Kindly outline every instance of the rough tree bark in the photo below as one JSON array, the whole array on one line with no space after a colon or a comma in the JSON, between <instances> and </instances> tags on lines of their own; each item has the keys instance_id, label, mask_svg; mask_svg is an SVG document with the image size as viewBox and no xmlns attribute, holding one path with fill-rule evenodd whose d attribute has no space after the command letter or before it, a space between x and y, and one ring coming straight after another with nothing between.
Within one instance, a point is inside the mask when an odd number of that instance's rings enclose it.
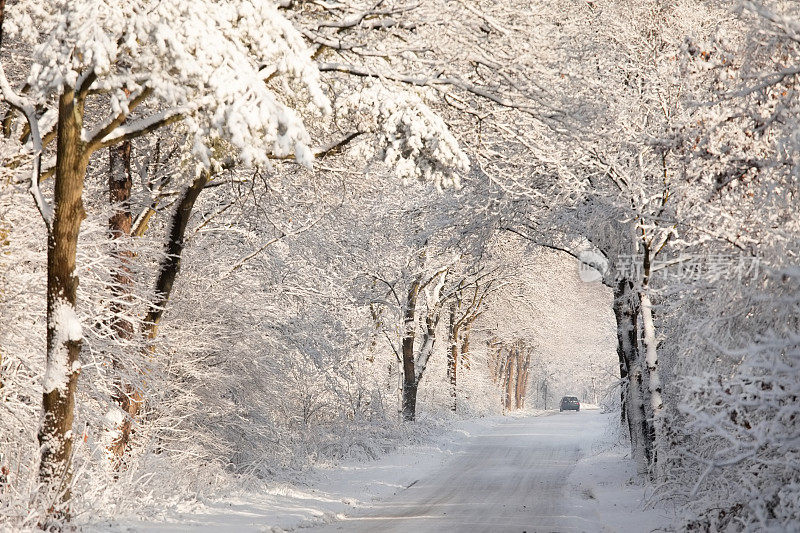
<instances>
[{"instance_id":1,"label":"rough tree bark","mask_svg":"<svg viewBox=\"0 0 800 533\"><path fill-rule=\"evenodd\" d=\"M47 349L43 399L43 413L38 434L41 451L39 477L50 505L52 516L58 517L68 515L67 503L69 499L72 472L70 459L73 445L72 427L74 416L75 394L80 367L79 357L82 343L82 337L76 311L76 296L78 281L75 271L77 245L80 226L85 214L82 196L88 159L81 136L83 113L82 104L72 88L66 88L59 98L56 165L54 191L54 212L52 228L48 233L47 288Z\"/></svg>"},{"instance_id":2,"label":"rough tree bark","mask_svg":"<svg viewBox=\"0 0 800 533\"><path fill-rule=\"evenodd\" d=\"M447 367L447 376L450 389L451 404L450 408L455 413L457 409L457 372L459 360L459 324L456 317L456 313L458 308L458 301L454 300L450 305L449 320L448 348Z\"/></svg>"},{"instance_id":3,"label":"rough tree bark","mask_svg":"<svg viewBox=\"0 0 800 533\"><path fill-rule=\"evenodd\" d=\"M418 385L416 380L414 352L414 345L416 334L416 306L421 279L417 278L412 283L407 296L404 314L404 330L402 342L403 376L402 403L402 416L405 421L411 421L415 419L417 389Z\"/></svg>"},{"instance_id":4,"label":"rough tree bark","mask_svg":"<svg viewBox=\"0 0 800 533\"><path fill-rule=\"evenodd\" d=\"M637 320L639 313L639 304L637 295L633 290L633 283L626 279L620 279L615 287L613 308L617 324L618 354L622 384L622 402L631 441L632 454L641 474L647 470L651 457L651 444L643 391L643 383L637 336Z\"/></svg>"},{"instance_id":5,"label":"rough tree bark","mask_svg":"<svg viewBox=\"0 0 800 533\"><path fill-rule=\"evenodd\" d=\"M3 36L3 28L4 16L6 0L0 0L0 47L2 46Z\"/></svg>"}]
</instances>

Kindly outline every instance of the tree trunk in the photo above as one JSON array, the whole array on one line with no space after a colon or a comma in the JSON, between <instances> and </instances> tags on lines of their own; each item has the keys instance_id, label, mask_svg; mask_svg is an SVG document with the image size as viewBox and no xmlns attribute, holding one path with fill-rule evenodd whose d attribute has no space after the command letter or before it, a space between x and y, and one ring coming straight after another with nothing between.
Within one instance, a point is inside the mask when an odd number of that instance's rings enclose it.
<instances>
[{"instance_id":1,"label":"tree trunk","mask_svg":"<svg viewBox=\"0 0 800 533\"><path fill-rule=\"evenodd\" d=\"M166 246L166 255L160 266L155 289L156 298L147 315L146 320L148 324L148 338L153 339L157 334L158 325L171 295L175 279L180 270L182 252L185 246L184 237L196 201L202 191L211 178L210 172L204 170L183 193L171 220L168 240Z\"/></svg>"},{"instance_id":2,"label":"tree trunk","mask_svg":"<svg viewBox=\"0 0 800 533\"><path fill-rule=\"evenodd\" d=\"M492 379L495 384L500 384L502 377L502 372L501 345L498 340L495 338L487 342L487 349L489 351L491 374ZM468 352L462 349L462 355Z\"/></svg>"},{"instance_id":3,"label":"tree trunk","mask_svg":"<svg viewBox=\"0 0 800 533\"><path fill-rule=\"evenodd\" d=\"M131 166L131 141L126 141L117 146L109 147L109 201L116 208L109 220L109 228L111 236L114 239L124 236L129 236L131 232L132 220L130 201L132 185ZM130 285L129 270L123 264L123 277L115 276L115 280L119 280L119 284ZM130 251L124 257L131 257Z\"/></svg>"},{"instance_id":4,"label":"tree trunk","mask_svg":"<svg viewBox=\"0 0 800 533\"><path fill-rule=\"evenodd\" d=\"M501 389L501 404L505 406L505 396L504 398L506 383L506 368L507 358L504 352L502 345L498 345L496 352L496 357L497 363L496 370L497 382Z\"/></svg>"},{"instance_id":5,"label":"tree trunk","mask_svg":"<svg viewBox=\"0 0 800 533\"><path fill-rule=\"evenodd\" d=\"M81 135L83 110L75 104L74 91L66 87L59 100L53 224L48 236L47 319L47 351L43 398L43 413L38 434L41 453L39 476L46 500L50 506L49 513L56 518L67 516L72 473L71 458L73 443L72 427L74 415L75 395L80 366L79 357L82 344L82 333L76 310L76 295L78 280L75 271L78 237L81 223L85 216L82 195L85 175L88 161L83 149Z\"/></svg>"},{"instance_id":6,"label":"tree trunk","mask_svg":"<svg viewBox=\"0 0 800 533\"><path fill-rule=\"evenodd\" d=\"M414 344L416 333L416 302L419 288L420 280L416 278L412 283L408 293L404 314L404 330L402 344L403 372L402 411L404 421L411 421L415 420L417 388L418 384L415 376Z\"/></svg>"},{"instance_id":7,"label":"tree trunk","mask_svg":"<svg viewBox=\"0 0 800 533\"><path fill-rule=\"evenodd\" d=\"M2 46L3 36L3 28L5 8L6 0L0 0L0 47Z\"/></svg>"},{"instance_id":8,"label":"tree trunk","mask_svg":"<svg viewBox=\"0 0 800 533\"><path fill-rule=\"evenodd\" d=\"M415 420L416 410L416 404L418 384L415 380L409 381L405 379L403 384L402 407L403 420L409 422Z\"/></svg>"},{"instance_id":9,"label":"tree trunk","mask_svg":"<svg viewBox=\"0 0 800 533\"><path fill-rule=\"evenodd\" d=\"M513 349L507 353L506 373L505 384L505 391L504 406L506 410L510 410L512 406L514 379L514 370L515 366L513 362Z\"/></svg>"},{"instance_id":10,"label":"tree trunk","mask_svg":"<svg viewBox=\"0 0 800 533\"><path fill-rule=\"evenodd\" d=\"M632 363L629 375L628 405L629 421L628 426L631 433L633 455L641 473L647 472L652 456L652 449L651 434L647 416L644 394L643 376L640 363L638 359Z\"/></svg>"},{"instance_id":11,"label":"tree trunk","mask_svg":"<svg viewBox=\"0 0 800 533\"><path fill-rule=\"evenodd\" d=\"M204 170L184 192L180 199L171 219L168 240L166 244L166 254L160 265L155 288L155 299L146 317L146 337L152 341L157 336L158 326L171 295L175 280L180 270L182 252L185 246L184 237L196 201L202 191L211 178L210 172ZM136 390L130 390L130 394L126 394L121 400L121 408L126 412L126 417L120 426L120 433L114 444L114 451L123 455L129 444L132 432L132 424L142 407L144 402L140 392Z\"/></svg>"},{"instance_id":12,"label":"tree trunk","mask_svg":"<svg viewBox=\"0 0 800 533\"><path fill-rule=\"evenodd\" d=\"M520 350L517 355L517 372L515 406L516 409L522 409L524 406L525 397L526 393L528 376L528 370L530 355L528 352L523 356L524 348L520 347Z\"/></svg>"},{"instance_id":13,"label":"tree trunk","mask_svg":"<svg viewBox=\"0 0 800 533\"><path fill-rule=\"evenodd\" d=\"M130 236L132 225L132 216L130 202L132 184L131 167L131 143L127 141L109 148L109 201L116 208L109 220L109 232L112 240ZM142 401L141 391L123 378L118 377L115 381L114 400L120 409L109 419L119 421L113 429L108 451L115 471L121 468L133 422L132 417L138 410L138 406ZM129 264L134 254L127 248L114 252L118 263L112 275L114 282L112 291L117 302L130 301L133 281ZM133 323L116 315L111 325L116 336L123 341L132 340L134 333ZM118 356L112 356L112 361L117 375L124 372ZM117 313L124 312L128 306L114 303L111 310Z\"/></svg>"},{"instance_id":14,"label":"tree trunk","mask_svg":"<svg viewBox=\"0 0 800 533\"><path fill-rule=\"evenodd\" d=\"M664 415L662 389L658 366L658 358L656 342L655 328L652 313L652 303L645 289L640 295L643 336L643 342L646 352L645 361L648 374L648 388L650 395L650 405L652 417L651 430L651 439L652 445L651 464L656 465L658 459L658 452L664 445ZM658 475L657 468L654 473Z\"/></svg>"},{"instance_id":15,"label":"tree trunk","mask_svg":"<svg viewBox=\"0 0 800 533\"><path fill-rule=\"evenodd\" d=\"M617 350L621 385L620 389L621 417L620 421L624 426L628 421L627 414L627 392L629 380L629 366L632 359L631 349L635 346L636 341L635 336L635 330L627 319L626 308L629 304L629 295L628 282L625 280L620 280L615 288L613 304L613 311L615 316L617 327Z\"/></svg>"},{"instance_id":16,"label":"tree trunk","mask_svg":"<svg viewBox=\"0 0 800 533\"><path fill-rule=\"evenodd\" d=\"M414 420L416 412L416 404L417 390L434 349L436 341L435 331L439 320L439 314L432 316L426 316L425 321L426 325L422 345L419 350L419 353L414 362L414 376L413 385L410 389L408 395L404 396L404 413L410 413L411 417L405 420Z\"/></svg>"},{"instance_id":17,"label":"tree trunk","mask_svg":"<svg viewBox=\"0 0 800 533\"><path fill-rule=\"evenodd\" d=\"M468 320L460 329L460 334L462 341L460 351L460 362L463 368L468 369L470 368L470 336L473 320Z\"/></svg>"},{"instance_id":18,"label":"tree trunk","mask_svg":"<svg viewBox=\"0 0 800 533\"><path fill-rule=\"evenodd\" d=\"M456 319L456 312L458 305L455 301L451 303L449 319L450 319L449 340L447 366L447 375L450 388L451 404L451 410L456 413L457 407L457 378L459 339L459 328Z\"/></svg>"},{"instance_id":19,"label":"tree trunk","mask_svg":"<svg viewBox=\"0 0 800 533\"><path fill-rule=\"evenodd\" d=\"M616 287L613 307L617 324L617 332L618 344L617 351L620 364L620 374L622 381L621 401L629 432L632 454L640 473L644 473L650 461L650 439L643 393L643 387L637 337L637 319L639 312L638 300L632 290L633 284L625 279L619 281Z\"/></svg>"}]
</instances>

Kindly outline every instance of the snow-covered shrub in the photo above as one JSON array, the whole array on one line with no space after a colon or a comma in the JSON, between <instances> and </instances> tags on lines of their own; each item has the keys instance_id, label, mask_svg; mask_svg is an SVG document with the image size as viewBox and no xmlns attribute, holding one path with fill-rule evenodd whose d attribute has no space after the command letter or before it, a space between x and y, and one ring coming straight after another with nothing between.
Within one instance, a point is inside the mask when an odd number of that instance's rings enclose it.
<instances>
[{"instance_id":1,"label":"snow-covered shrub","mask_svg":"<svg viewBox=\"0 0 800 533\"><path fill-rule=\"evenodd\" d=\"M800 379L800 297L800 272L793 268L775 273L764 281L765 292L730 302L730 310L740 306L751 319L757 322L758 316L778 319L772 324L765 322L749 336L740 334L737 346L710 343L718 358L734 362L726 365L731 371L708 373L684 378L685 397L680 407L686 418L684 431L691 436L681 452L688 471L694 471L690 508L701 517L687 522L687 528L777 531L791 530L800 511L799 477L797 467L800 462ZM712 513L706 509L714 501Z\"/></svg>"}]
</instances>

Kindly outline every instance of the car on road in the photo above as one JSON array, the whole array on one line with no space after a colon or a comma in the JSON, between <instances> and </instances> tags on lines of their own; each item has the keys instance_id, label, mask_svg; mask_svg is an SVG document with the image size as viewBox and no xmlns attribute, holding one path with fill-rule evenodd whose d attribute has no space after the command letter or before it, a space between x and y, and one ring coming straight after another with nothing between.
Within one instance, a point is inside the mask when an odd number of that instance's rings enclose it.
<instances>
[{"instance_id":1,"label":"car on road","mask_svg":"<svg viewBox=\"0 0 800 533\"><path fill-rule=\"evenodd\" d=\"M580 403L577 397L571 396L565 396L561 398L560 407L560 411L568 410L572 410L579 411L580 409Z\"/></svg>"}]
</instances>

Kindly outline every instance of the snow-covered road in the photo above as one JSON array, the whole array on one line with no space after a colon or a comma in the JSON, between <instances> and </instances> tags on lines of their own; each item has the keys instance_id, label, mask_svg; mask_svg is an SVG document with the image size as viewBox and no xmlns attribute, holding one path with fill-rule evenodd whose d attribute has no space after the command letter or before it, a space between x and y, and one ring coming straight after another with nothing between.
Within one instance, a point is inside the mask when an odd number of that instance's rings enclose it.
<instances>
[{"instance_id":1,"label":"snow-covered road","mask_svg":"<svg viewBox=\"0 0 800 533\"><path fill-rule=\"evenodd\" d=\"M292 531L313 533L402 531L407 532L596 532L613 533L646 532L664 528L667 518L661 509L643 509L644 488L634 482L637 478L625 445L617 446L618 413L583 412L538 412L536 416L495 417L460 421L440 433L432 433L421 442L403 447L371 461L351 461L315 471L303 484L278 483L264 491L233 493L210 500L180 503L153 517L119 517L114 521L88 522L83 531L156 532L271 532Z\"/></svg>"},{"instance_id":2,"label":"snow-covered road","mask_svg":"<svg viewBox=\"0 0 800 533\"><path fill-rule=\"evenodd\" d=\"M439 469L428 473L393 496L343 520L308 531L321 532L335 531L358 532L388 531L421 532L463 531L478 532L600 531L604 526L586 518L580 495L569 494L568 478L586 449L606 429L607 418L595 411L558 413L548 416L509 419L482 434L473 436L459 453Z\"/></svg>"}]
</instances>

